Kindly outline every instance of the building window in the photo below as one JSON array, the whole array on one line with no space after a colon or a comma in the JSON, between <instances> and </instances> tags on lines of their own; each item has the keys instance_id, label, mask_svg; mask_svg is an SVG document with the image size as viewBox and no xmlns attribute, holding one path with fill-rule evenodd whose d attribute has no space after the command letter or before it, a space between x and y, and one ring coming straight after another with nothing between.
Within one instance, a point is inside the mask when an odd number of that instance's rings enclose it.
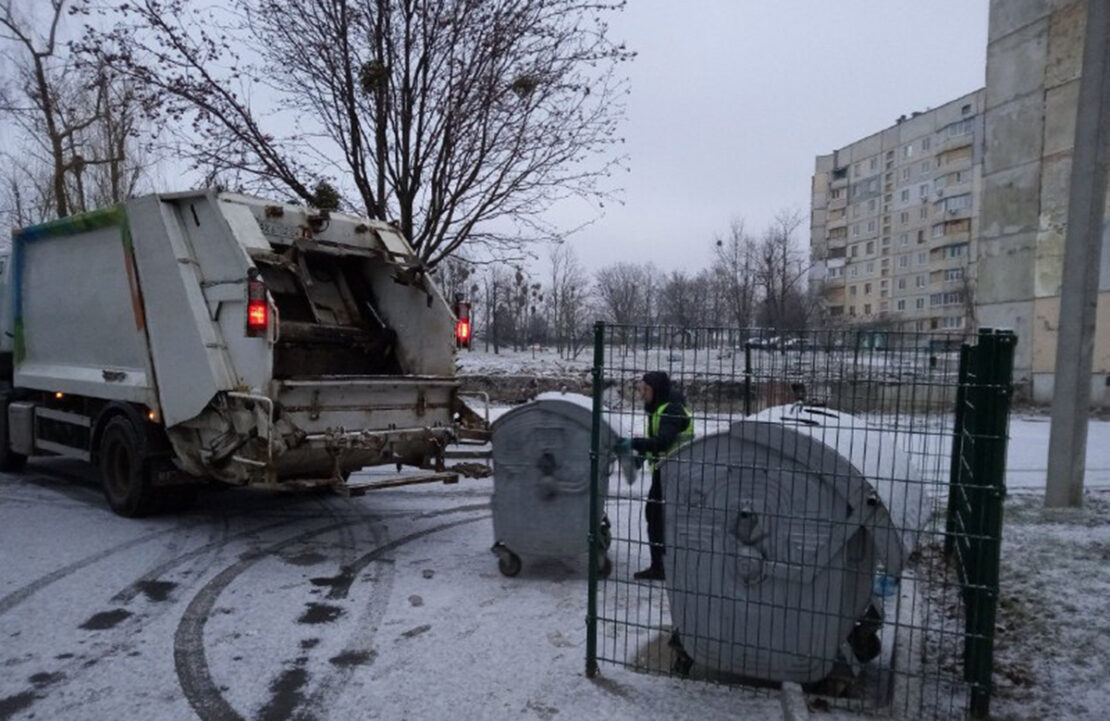
<instances>
[{"instance_id":1,"label":"building window","mask_svg":"<svg viewBox=\"0 0 1110 721\"><path fill-rule=\"evenodd\" d=\"M859 248L858 244L856 245L852 245L851 248L850 253L851 257L856 257L858 256Z\"/></svg>"},{"instance_id":2,"label":"building window","mask_svg":"<svg viewBox=\"0 0 1110 721\"><path fill-rule=\"evenodd\" d=\"M949 329L962 329L965 324L965 318L961 316L957 317L948 317L944 318L944 328Z\"/></svg>"},{"instance_id":3,"label":"building window","mask_svg":"<svg viewBox=\"0 0 1110 721\"><path fill-rule=\"evenodd\" d=\"M854 298L857 294L857 286L853 285L849 287L849 295Z\"/></svg>"},{"instance_id":4,"label":"building window","mask_svg":"<svg viewBox=\"0 0 1110 721\"><path fill-rule=\"evenodd\" d=\"M849 309L849 316L854 317L856 316L856 310L855 306L850 306Z\"/></svg>"},{"instance_id":5,"label":"building window","mask_svg":"<svg viewBox=\"0 0 1110 721\"><path fill-rule=\"evenodd\" d=\"M900 222L904 224L909 223L909 213L905 211L900 213Z\"/></svg>"},{"instance_id":6,"label":"building window","mask_svg":"<svg viewBox=\"0 0 1110 721\"><path fill-rule=\"evenodd\" d=\"M856 163L853 167L853 177L859 177L861 174L861 163Z\"/></svg>"},{"instance_id":7,"label":"building window","mask_svg":"<svg viewBox=\"0 0 1110 721\"><path fill-rule=\"evenodd\" d=\"M873 199L871 200L870 200L868 205L869 211L873 212L876 210L877 206L877 200Z\"/></svg>"},{"instance_id":8,"label":"building window","mask_svg":"<svg viewBox=\"0 0 1110 721\"><path fill-rule=\"evenodd\" d=\"M866 266L866 270L868 274L873 274L874 272L874 261L869 261Z\"/></svg>"},{"instance_id":9,"label":"building window","mask_svg":"<svg viewBox=\"0 0 1110 721\"><path fill-rule=\"evenodd\" d=\"M904 268L908 267L909 263L909 254L899 256L899 267Z\"/></svg>"},{"instance_id":10,"label":"building window","mask_svg":"<svg viewBox=\"0 0 1110 721\"><path fill-rule=\"evenodd\" d=\"M964 268L953 268L945 270L945 281L956 281L964 279Z\"/></svg>"},{"instance_id":11,"label":"building window","mask_svg":"<svg viewBox=\"0 0 1110 721\"><path fill-rule=\"evenodd\" d=\"M882 245L885 249L885 247L889 247L891 243L891 238L888 236L886 236L882 238Z\"/></svg>"},{"instance_id":12,"label":"building window","mask_svg":"<svg viewBox=\"0 0 1110 721\"><path fill-rule=\"evenodd\" d=\"M934 238L943 236L945 232L945 228L944 223L933 225L932 232L932 236Z\"/></svg>"},{"instance_id":13,"label":"building window","mask_svg":"<svg viewBox=\"0 0 1110 721\"><path fill-rule=\"evenodd\" d=\"M969 118L949 124L938 133L951 139L952 138L968 134L972 132L972 120ZM969 108L971 106L964 106Z\"/></svg>"},{"instance_id":14,"label":"building window","mask_svg":"<svg viewBox=\"0 0 1110 721\"><path fill-rule=\"evenodd\" d=\"M865 304L864 307L864 315L870 315L871 313L871 304Z\"/></svg>"},{"instance_id":15,"label":"building window","mask_svg":"<svg viewBox=\"0 0 1110 721\"><path fill-rule=\"evenodd\" d=\"M909 158L913 156L913 145L914 144L910 143L903 147L903 151L902 154L903 158Z\"/></svg>"},{"instance_id":16,"label":"building window","mask_svg":"<svg viewBox=\"0 0 1110 721\"><path fill-rule=\"evenodd\" d=\"M865 283L864 286L864 294L866 295L870 295L872 291L872 284L870 283Z\"/></svg>"},{"instance_id":17,"label":"building window","mask_svg":"<svg viewBox=\"0 0 1110 721\"><path fill-rule=\"evenodd\" d=\"M858 276L858 266L854 265L849 268L850 269L849 273L850 277L854 278Z\"/></svg>"},{"instance_id":18,"label":"building window","mask_svg":"<svg viewBox=\"0 0 1110 721\"><path fill-rule=\"evenodd\" d=\"M852 233L853 237L858 237L860 234L860 225L858 224L854 224L852 229Z\"/></svg>"},{"instance_id":19,"label":"building window","mask_svg":"<svg viewBox=\"0 0 1110 721\"><path fill-rule=\"evenodd\" d=\"M896 304L897 311L906 311L906 300L898 300Z\"/></svg>"},{"instance_id":20,"label":"building window","mask_svg":"<svg viewBox=\"0 0 1110 721\"><path fill-rule=\"evenodd\" d=\"M923 199L928 197L929 193L929 187L930 187L928 183L924 183L919 185L919 198Z\"/></svg>"},{"instance_id":21,"label":"building window","mask_svg":"<svg viewBox=\"0 0 1110 721\"><path fill-rule=\"evenodd\" d=\"M902 171L902 180L908 180L910 177L910 173L911 171L909 167L905 167Z\"/></svg>"},{"instance_id":22,"label":"building window","mask_svg":"<svg viewBox=\"0 0 1110 721\"><path fill-rule=\"evenodd\" d=\"M875 220L870 220L867 225L867 230L869 233L873 233L877 230L877 225Z\"/></svg>"},{"instance_id":23,"label":"building window","mask_svg":"<svg viewBox=\"0 0 1110 721\"><path fill-rule=\"evenodd\" d=\"M927 264L928 260L928 253L925 251L918 251L916 259L916 263L918 266Z\"/></svg>"},{"instance_id":24,"label":"building window","mask_svg":"<svg viewBox=\"0 0 1110 721\"><path fill-rule=\"evenodd\" d=\"M836 168L832 171L832 176L833 180L841 180L847 178L848 168L846 167Z\"/></svg>"},{"instance_id":25,"label":"building window","mask_svg":"<svg viewBox=\"0 0 1110 721\"><path fill-rule=\"evenodd\" d=\"M878 168L878 157L872 157L869 162L869 169L872 171L876 171Z\"/></svg>"},{"instance_id":26,"label":"building window","mask_svg":"<svg viewBox=\"0 0 1110 721\"><path fill-rule=\"evenodd\" d=\"M954 213L971 207L971 194L964 194L950 197L944 199L944 210L950 213Z\"/></svg>"},{"instance_id":27,"label":"building window","mask_svg":"<svg viewBox=\"0 0 1110 721\"><path fill-rule=\"evenodd\" d=\"M967 248L967 243L948 246L945 250L947 258L955 258L962 257L966 254Z\"/></svg>"},{"instance_id":28,"label":"building window","mask_svg":"<svg viewBox=\"0 0 1110 721\"><path fill-rule=\"evenodd\" d=\"M971 104L966 104L961 107L961 114L965 116L970 115L972 110Z\"/></svg>"},{"instance_id":29,"label":"building window","mask_svg":"<svg viewBox=\"0 0 1110 721\"><path fill-rule=\"evenodd\" d=\"M922 139L921 144L922 151L928 151L931 147L931 137L926 137Z\"/></svg>"},{"instance_id":30,"label":"building window","mask_svg":"<svg viewBox=\"0 0 1110 721\"><path fill-rule=\"evenodd\" d=\"M917 243L922 245L925 241L925 232L922 228L917 231Z\"/></svg>"},{"instance_id":31,"label":"building window","mask_svg":"<svg viewBox=\"0 0 1110 721\"><path fill-rule=\"evenodd\" d=\"M926 175L930 172L932 163L931 164L931 160L927 160L922 162L920 167L920 171L922 175Z\"/></svg>"},{"instance_id":32,"label":"building window","mask_svg":"<svg viewBox=\"0 0 1110 721\"><path fill-rule=\"evenodd\" d=\"M909 189L903 189L901 192L901 201L908 202L910 193Z\"/></svg>"},{"instance_id":33,"label":"building window","mask_svg":"<svg viewBox=\"0 0 1110 721\"><path fill-rule=\"evenodd\" d=\"M928 205L923 205L919 211L919 219L924 220L928 219Z\"/></svg>"},{"instance_id":34,"label":"building window","mask_svg":"<svg viewBox=\"0 0 1110 721\"><path fill-rule=\"evenodd\" d=\"M916 284L917 288L925 288L927 284L927 277L924 275L917 275L916 278Z\"/></svg>"},{"instance_id":35,"label":"building window","mask_svg":"<svg viewBox=\"0 0 1110 721\"><path fill-rule=\"evenodd\" d=\"M916 309L921 310L925 308L925 297L920 297L916 299Z\"/></svg>"},{"instance_id":36,"label":"building window","mask_svg":"<svg viewBox=\"0 0 1110 721\"><path fill-rule=\"evenodd\" d=\"M909 239L909 233L901 233L900 236L900 245L904 247L908 245Z\"/></svg>"},{"instance_id":37,"label":"building window","mask_svg":"<svg viewBox=\"0 0 1110 721\"><path fill-rule=\"evenodd\" d=\"M866 254L872 254L874 251L874 241L868 241L866 244L866 248L865 250Z\"/></svg>"},{"instance_id":38,"label":"building window","mask_svg":"<svg viewBox=\"0 0 1110 721\"><path fill-rule=\"evenodd\" d=\"M842 191L841 189L835 189L831 191L831 198L834 199L838 199L841 197Z\"/></svg>"},{"instance_id":39,"label":"building window","mask_svg":"<svg viewBox=\"0 0 1110 721\"><path fill-rule=\"evenodd\" d=\"M899 278L897 283L899 291L900 290L905 290L906 288L906 279L904 278Z\"/></svg>"}]
</instances>

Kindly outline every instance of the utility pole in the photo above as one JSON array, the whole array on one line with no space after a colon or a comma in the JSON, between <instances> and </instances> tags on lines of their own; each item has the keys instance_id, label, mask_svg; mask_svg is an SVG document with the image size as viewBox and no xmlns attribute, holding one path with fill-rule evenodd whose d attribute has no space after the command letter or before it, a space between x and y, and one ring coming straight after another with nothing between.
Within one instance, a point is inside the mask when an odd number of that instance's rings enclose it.
<instances>
[{"instance_id":1,"label":"utility pole","mask_svg":"<svg viewBox=\"0 0 1110 721\"><path fill-rule=\"evenodd\" d=\"M1081 506L1083 495L1101 246L1103 235L1110 134L1110 41L1110 3L1105 0L1087 0L1087 20L1082 75L1080 80L1071 175L1055 371L1045 505L1052 507Z\"/></svg>"}]
</instances>

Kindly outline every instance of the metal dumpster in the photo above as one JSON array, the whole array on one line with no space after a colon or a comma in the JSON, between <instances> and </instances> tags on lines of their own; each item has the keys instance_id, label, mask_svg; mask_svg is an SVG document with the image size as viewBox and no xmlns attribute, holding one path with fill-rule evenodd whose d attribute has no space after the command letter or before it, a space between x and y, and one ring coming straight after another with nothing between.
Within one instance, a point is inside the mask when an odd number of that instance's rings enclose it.
<instances>
[{"instance_id":1,"label":"metal dumpster","mask_svg":"<svg viewBox=\"0 0 1110 721\"><path fill-rule=\"evenodd\" d=\"M882 604L872 598L876 578L898 577L926 517L923 482L895 434L869 427L860 419L828 409L797 405L772 408L736 423L726 431L695 441L668 460L662 468L667 518L665 570L678 651L677 668L697 664L747 677L775 681L812 682L827 678L838 661L869 660L878 654Z\"/></svg>"},{"instance_id":2,"label":"metal dumpster","mask_svg":"<svg viewBox=\"0 0 1110 721\"><path fill-rule=\"evenodd\" d=\"M589 523L590 454L592 402L589 397L575 394L545 393L501 416L492 424L492 444L494 471L493 520L495 542L491 550L498 556L499 569L505 576L514 576L521 571L523 557L586 558ZM603 470L599 493L603 499L607 493L607 470L612 459L610 450L616 436L607 423L602 422L600 466ZM608 521L601 513L602 542L599 561L602 574L607 575L612 566L604 550L608 545Z\"/></svg>"}]
</instances>

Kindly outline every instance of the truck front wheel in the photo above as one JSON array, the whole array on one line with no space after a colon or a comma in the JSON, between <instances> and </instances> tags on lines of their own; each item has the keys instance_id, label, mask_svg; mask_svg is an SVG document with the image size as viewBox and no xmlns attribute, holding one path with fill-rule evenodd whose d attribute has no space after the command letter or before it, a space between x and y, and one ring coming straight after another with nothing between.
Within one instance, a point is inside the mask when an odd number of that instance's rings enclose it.
<instances>
[{"instance_id":1,"label":"truck front wheel","mask_svg":"<svg viewBox=\"0 0 1110 721\"><path fill-rule=\"evenodd\" d=\"M106 498L113 511L125 517L136 517L148 514L153 510L153 495L150 483L150 477L145 438L126 416L115 416L108 421L100 437L99 452L99 468Z\"/></svg>"}]
</instances>

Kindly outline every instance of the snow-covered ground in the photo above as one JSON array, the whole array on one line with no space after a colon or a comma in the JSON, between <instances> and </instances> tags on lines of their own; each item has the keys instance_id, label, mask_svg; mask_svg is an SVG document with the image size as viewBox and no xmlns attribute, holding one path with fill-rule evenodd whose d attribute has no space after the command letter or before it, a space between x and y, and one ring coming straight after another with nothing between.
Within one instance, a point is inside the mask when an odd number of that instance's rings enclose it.
<instances>
[{"instance_id":1,"label":"snow-covered ground","mask_svg":"<svg viewBox=\"0 0 1110 721\"><path fill-rule=\"evenodd\" d=\"M605 664L599 681L584 678L586 584L580 568L552 562L511 579L500 576L491 553L490 480L391 489L352 499L316 494L210 493L185 514L135 521L112 516L84 465L59 460L33 463L21 474L0 476L0 720L13 719L389 719L770 719L782 717L775 694L640 674ZM1110 559L1110 421L1093 420L1088 447L1088 506L1080 511L1052 512L1042 509L1049 421L1037 414L1016 414L1011 423L1007 478L1010 487L1004 541L994 717L1001 719L1102 719L1110 705L1110 582L1103 570ZM588 370L588 361L530 360L528 354L482 363L480 372L554 374ZM944 453L944 434L937 433L929 454ZM840 710L820 717L850 718Z\"/></svg>"},{"instance_id":2,"label":"snow-covered ground","mask_svg":"<svg viewBox=\"0 0 1110 721\"><path fill-rule=\"evenodd\" d=\"M113 517L81 465L55 461L30 464L23 473L0 478L0 719L201 719L208 720L261 719L616 719L769 719L779 715L780 700L764 693L695 684L606 667L596 682L584 676L586 583L580 569L553 563L512 579L501 576L491 552L490 481L400 488L353 499L317 494L280 495L232 491L206 494L196 508L184 514L136 521Z\"/></svg>"}]
</instances>

